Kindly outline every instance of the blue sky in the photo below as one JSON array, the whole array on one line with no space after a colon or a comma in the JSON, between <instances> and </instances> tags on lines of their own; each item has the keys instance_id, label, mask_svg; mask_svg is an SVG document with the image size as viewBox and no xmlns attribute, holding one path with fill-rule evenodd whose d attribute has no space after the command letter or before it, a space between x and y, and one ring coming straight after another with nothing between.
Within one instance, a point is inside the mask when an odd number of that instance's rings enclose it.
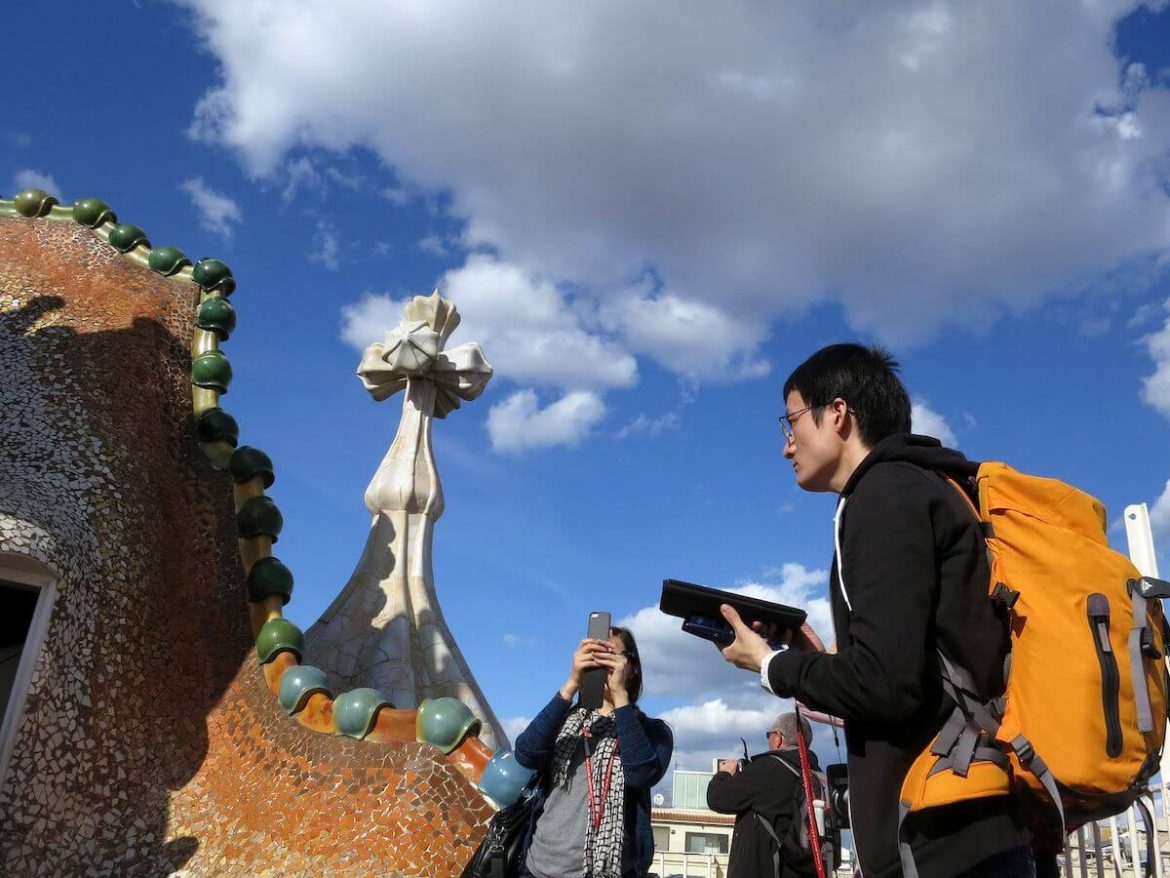
<instances>
[{"instance_id":1,"label":"blue sky","mask_svg":"<svg viewBox=\"0 0 1170 878\"><path fill-rule=\"evenodd\" d=\"M223 404L240 420L243 442L266 449L278 467L272 494L286 517L277 553L297 575L289 616L307 629L349 577L367 535L362 492L394 435L400 399L374 404L354 375L361 349L397 320L400 301L440 286L466 318L452 342L479 340L497 372L484 395L435 426L434 442L448 505L435 536L435 579L446 618L495 711L514 728L556 690L591 609L632 620L648 663L646 708L673 721L680 767L702 768L745 736L755 746L778 702L653 610L663 576L738 588L808 606L823 628L833 497L800 493L781 454L779 387L792 367L822 344L847 339L885 342L897 352L916 403L916 424L976 458L1004 459L1024 470L1068 479L1103 498L1115 521L1127 503L1149 503L1163 559L1170 544L1170 284L1170 14L1164 5L1117 2L790 4L561 3L215 2L87 4L47 0L2 11L9 74L0 137L0 194L38 185L67 200L99 196L161 244L223 259L235 270L240 327L225 348L237 376Z\"/></svg>"}]
</instances>

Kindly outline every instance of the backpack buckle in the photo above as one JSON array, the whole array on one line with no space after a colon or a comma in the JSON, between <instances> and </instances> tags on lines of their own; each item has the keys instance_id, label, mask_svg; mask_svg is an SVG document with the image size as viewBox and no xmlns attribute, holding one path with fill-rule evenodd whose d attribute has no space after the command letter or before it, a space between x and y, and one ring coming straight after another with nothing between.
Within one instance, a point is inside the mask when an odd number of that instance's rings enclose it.
<instances>
[{"instance_id":1,"label":"backpack buckle","mask_svg":"<svg viewBox=\"0 0 1170 878\"><path fill-rule=\"evenodd\" d=\"M991 598L999 603L1007 609L1012 609L1020 596L1020 592L1012 589L1003 582L998 582L992 592Z\"/></svg>"},{"instance_id":2,"label":"backpack buckle","mask_svg":"<svg viewBox=\"0 0 1170 878\"><path fill-rule=\"evenodd\" d=\"M1157 648L1154 642L1152 631L1148 628L1142 628L1140 635L1140 646L1143 656L1149 659L1158 660L1162 658L1162 654Z\"/></svg>"},{"instance_id":3,"label":"backpack buckle","mask_svg":"<svg viewBox=\"0 0 1170 878\"><path fill-rule=\"evenodd\" d=\"M1143 576L1138 580L1129 580L1128 583L1131 593L1136 593L1145 598L1170 598L1170 582L1152 577Z\"/></svg>"},{"instance_id":4,"label":"backpack buckle","mask_svg":"<svg viewBox=\"0 0 1170 878\"><path fill-rule=\"evenodd\" d=\"M1029 766L1035 758L1035 751L1033 746L1024 735L1020 735L1012 741L1010 745L1023 765Z\"/></svg>"}]
</instances>

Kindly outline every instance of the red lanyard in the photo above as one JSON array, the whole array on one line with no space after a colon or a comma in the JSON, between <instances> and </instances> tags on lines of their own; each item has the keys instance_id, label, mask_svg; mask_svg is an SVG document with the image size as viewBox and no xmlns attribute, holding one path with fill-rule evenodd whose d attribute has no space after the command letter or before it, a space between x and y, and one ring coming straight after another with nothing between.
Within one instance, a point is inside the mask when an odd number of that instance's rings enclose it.
<instances>
[{"instance_id":1,"label":"red lanyard","mask_svg":"<svg viewBox=\"0 0 1170 878\"><path fill-rule=\"evenodd\" d=\"M587 781L588 801L592 828L596 831L600 826L604 814L607 796L610 788L614 763L620 742L615 742L615 747L608 760L602 788L599 797L595 798L595 791L594 776L588 740L591 736L588 726L582 728L582 735L585 751L585 764Z\"/></svg>"}]
</instances>

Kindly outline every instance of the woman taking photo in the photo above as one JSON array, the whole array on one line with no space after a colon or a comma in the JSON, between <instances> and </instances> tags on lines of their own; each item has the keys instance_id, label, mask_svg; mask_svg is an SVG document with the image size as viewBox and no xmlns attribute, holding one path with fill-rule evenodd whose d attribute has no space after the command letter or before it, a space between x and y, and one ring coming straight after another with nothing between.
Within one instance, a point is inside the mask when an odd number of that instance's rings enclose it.
<instances>
[{"instance_id":1,"label":"woman taking photo","mask_svg":"<svg viewBox=\"0 0 1170 878\"><path fill-rule=\"evenodd\" d=\"M665 775L673 749L672 732L663 721L647 717L635 706L642 689L642 672L634 638L626 628L611 628L609 640L583 639L573 655L570 674L564 685L516 740L515 756L520 765L540 772L543 801L534 809L528 844L519 875L537 878L636 878L647 875L654 851L651 823L650 789ZM603 703L599 710L588 710L575 702L585 671L599 667L607 670Z\"/></svg>"}]
</instances>

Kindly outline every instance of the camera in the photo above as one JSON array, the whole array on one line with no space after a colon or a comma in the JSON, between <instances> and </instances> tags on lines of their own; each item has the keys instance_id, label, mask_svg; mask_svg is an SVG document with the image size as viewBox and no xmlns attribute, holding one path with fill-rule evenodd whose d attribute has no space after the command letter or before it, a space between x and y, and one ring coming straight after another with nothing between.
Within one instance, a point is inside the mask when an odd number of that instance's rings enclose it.
<instances>
[{"instance_id":1,"label":"camera","mask_svg":"<svg viewBox=\"0 0 1170 878\"><path fill-rule=\"evenodd\" d=\"M847 766L843 764L832 764L825 767L829 808L835 820L837 826L841 828L850 828L848 779Z\"/></svg>"}]
</instances>

